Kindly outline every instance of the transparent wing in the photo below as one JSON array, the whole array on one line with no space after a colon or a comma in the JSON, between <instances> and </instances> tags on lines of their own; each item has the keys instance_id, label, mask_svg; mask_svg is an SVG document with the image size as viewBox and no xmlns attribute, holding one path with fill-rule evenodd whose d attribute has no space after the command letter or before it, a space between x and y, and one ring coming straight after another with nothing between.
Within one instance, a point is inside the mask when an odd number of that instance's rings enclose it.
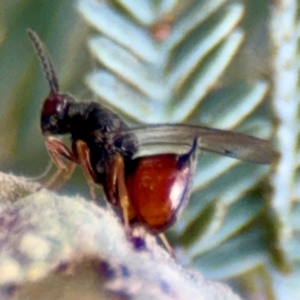
<instances>
[{"instance_id":1,"label":"transparent wing","mask_svg":"<svg viewBox=\"0 0 300 300\"><path fill-rule=\"evenodd\" d=\"M272 157L272 149L270 143L265 140L248 135L232 131L222 130L199 126L175 124L160 124L156 125L147 125L139 127L113 134L113 140L119 140L129 135L134 135L137 143L138 152L156 152L159 147L163 152L170 151L176 153L187 152L188 147L191 147L194 139L198 139L198 145L201 150L216 153L227 156L246 161L263 164L270 164ZM126 138L123 142L126 143Z\"/></svg>"}]
</instances>

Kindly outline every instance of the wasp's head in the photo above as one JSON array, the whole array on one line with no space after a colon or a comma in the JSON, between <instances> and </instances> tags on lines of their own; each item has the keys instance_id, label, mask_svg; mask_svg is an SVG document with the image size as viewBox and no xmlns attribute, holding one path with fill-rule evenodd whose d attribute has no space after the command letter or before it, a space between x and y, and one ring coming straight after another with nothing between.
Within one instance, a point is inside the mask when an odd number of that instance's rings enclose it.
<instances>
[{"instance_id":1,"label":"wasp's head","mask_svg":"<svg viewBox=\"0 0 300 300\"><path fill-rule=\"evenodd\" d=\"M45 135L58 134L62 134L69 133L69 124L67 116L69 105L72 100L68 95L62 94L50 94L48 98L45 99L41 112L41 129L43 134Z\"/></svg>"}]
</instances>

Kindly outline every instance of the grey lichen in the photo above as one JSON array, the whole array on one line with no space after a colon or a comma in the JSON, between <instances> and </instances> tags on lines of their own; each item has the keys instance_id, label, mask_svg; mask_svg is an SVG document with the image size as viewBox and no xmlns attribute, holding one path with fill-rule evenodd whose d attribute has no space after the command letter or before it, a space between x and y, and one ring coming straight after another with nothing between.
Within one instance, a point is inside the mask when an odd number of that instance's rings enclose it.
<instances>
[{"instance_id":1,"label":"grey lichen","mask_svg":"<svg viewBox=\"0 0 300 300\"><path fill-rule=\"evenodd\" d=\"M104 209L78 196L72 197L62 196L44 189L39 190L40 186L24 179L0 173L1 190L0 197L0 299L142 299L241 299L225 285L205 280L199 273L182 267L162 248L156 243L155 238L147 234L142 239L146 244L138 249L127 236L119 219L110 208ZM19 195L20 186L27 196L17 199L11 195Z\"/></svg>"}]
</instances>

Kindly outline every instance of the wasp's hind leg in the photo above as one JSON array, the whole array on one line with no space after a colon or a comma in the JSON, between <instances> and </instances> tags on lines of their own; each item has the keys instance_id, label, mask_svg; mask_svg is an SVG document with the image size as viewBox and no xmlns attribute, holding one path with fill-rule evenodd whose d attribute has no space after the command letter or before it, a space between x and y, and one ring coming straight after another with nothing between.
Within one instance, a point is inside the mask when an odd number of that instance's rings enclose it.
<instances>
[{"instance_id":1,"label":"wasp's hind leg","mask_svg":"<svg viewBox=\"0 0 300 300\"><path fill-rule=\"evenodd\" d=\"M164 235L166 234L160 233L158 236L158 237L165 248L170 255L174 258L175 258L175 253L172 247L168 241L166 236Z\"/></svg>"}]
</instances>

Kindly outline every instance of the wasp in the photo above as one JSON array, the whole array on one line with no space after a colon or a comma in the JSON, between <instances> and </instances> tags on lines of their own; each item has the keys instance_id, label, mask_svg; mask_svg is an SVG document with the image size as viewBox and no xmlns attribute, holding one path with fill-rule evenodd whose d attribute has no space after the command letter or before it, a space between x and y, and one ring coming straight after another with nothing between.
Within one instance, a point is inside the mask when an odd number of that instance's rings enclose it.
<instances>
[{"instance_id":1,"label":"wasp","mask_svg":"<svg viewBox=\"0 0 300 300\"><path fill-rule=\"evenodd\" d=\"M42 105L40 122L42 134L46 137L45 145L51 158L57 168L56 172L44 186L51 188L57 185L57 181L61 184L70 178L76 165L80 165L89 186L92 199L96 202L95 184L102 186L108 202L120 209L124 224L127 229L134 223L142 224L149 231L162 237L162 233L172 225L176 220L180 211L189 198L197 157L198 150L212 152L246 161L263 164L269 164L273 153L268 141L241 133L194 125L170 124L162 124L146 125L134 128L130 128L118 114L97 102L85 102L77 101L72 96L60 92L58 80L52 64L40 39L34 31L28 30L28 34L36 51L50 87L50 92ZM168 150L158 153L139 155L143 149L154 148L159 145L169 146ZM69 135L71 140L70 148L61 141L55 135ZM178 147L183 153L175 151Z\"/></svg>"}]
</instances>

